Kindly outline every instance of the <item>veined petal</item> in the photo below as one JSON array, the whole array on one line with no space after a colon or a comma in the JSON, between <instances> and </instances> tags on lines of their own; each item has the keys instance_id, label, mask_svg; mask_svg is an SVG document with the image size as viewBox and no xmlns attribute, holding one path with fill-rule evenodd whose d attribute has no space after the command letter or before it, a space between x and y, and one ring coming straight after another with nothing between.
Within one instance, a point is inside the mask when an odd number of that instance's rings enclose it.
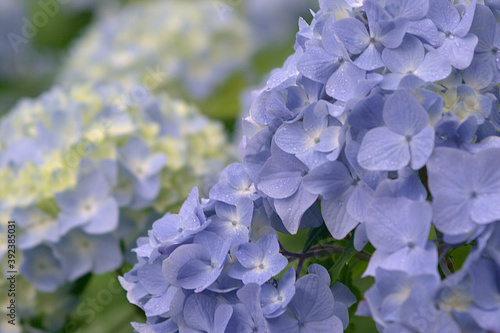
<instances>
[{"instance_id":1,"label":"veined petal","mask_svg":"<svg viewBox=\"0 0 500 333\"><path fill-rule=\"evenodd\" d=\"M428 126L419 133L415 135L411 138L410 144L411 166L414 170L418 170L424 166L431 155L434 147L435 133L434 127Z\"/></svg>"},{"instance_id":2,"label":"veined petal","mask_svg":"<svg viewBox=\"0 0 500 333\"><path fill-rule=\"evenodd\" d=\"M358 54L364 51L368 46L370 42L370 37L366 29L364 24L358 20L354 18L346 18L334 22L331 26L332 31L333 31L344 45L349 52L353 54Z\"/></svg>"},{"instance_id":3,"label":"veined petal","mask_svg":"<svg viewBox=\"0 0 500 333\"><path fill-rule=\"evenodd\" d=\"M386 127L381 127L370 130L364 137L357 158L360 165L367 170L387 170L387 171L400 169L407 165L410 161L410 154L408 142L407 142L405 137L393 132Z\"/></svg>"},{"instance_id":4,"label":"veined petal","mask_svg":"<svg viewBox=\"0 0 500 333\"><path fill-rule=\"evenodd\" d=\"M328 95L337 99L344 102L350 99L353 95L356 86L361 80L365 79L366 71L359 68L350 62L345 60L340 67L331 75L326 84L326 91Z\"/></svg>"}]
</instances>

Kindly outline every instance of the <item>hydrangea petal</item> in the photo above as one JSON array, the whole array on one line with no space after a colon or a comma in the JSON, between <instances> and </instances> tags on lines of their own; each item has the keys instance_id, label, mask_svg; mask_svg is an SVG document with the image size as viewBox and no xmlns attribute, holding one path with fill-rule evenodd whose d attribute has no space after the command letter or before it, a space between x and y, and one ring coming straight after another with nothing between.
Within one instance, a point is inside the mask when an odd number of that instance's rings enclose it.
<instances>
[{"instance_id":1,"label":"hydrangea petal","mask_svg":"<svg viewBox=\"0 0 500 333\"><path fill-rule=\"evenodd\" d=\"M358 154L358 161L361 166L368 170L397 170L406 166L410 161L410 152L408 144L405 137L393 132L384 126L370 130L364 137Z\"/></svg>"}]
</instances>

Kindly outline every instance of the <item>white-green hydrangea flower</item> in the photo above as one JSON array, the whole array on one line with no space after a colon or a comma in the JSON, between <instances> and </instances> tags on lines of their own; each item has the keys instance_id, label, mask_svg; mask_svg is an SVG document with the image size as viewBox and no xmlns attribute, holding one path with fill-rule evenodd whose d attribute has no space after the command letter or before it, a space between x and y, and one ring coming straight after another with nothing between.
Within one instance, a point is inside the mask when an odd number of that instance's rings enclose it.
<instances>
[{"instance_id":1,"label":"white-green hydrangea flower","mask_svg":"<svg viewBox=\"0 0 500 333\"><path fill-rule=\"evenodd\" d=\"M113 80L124 83L139 82L148 89L154 91L161 87L169 87L169 91L179 90L180 86L190 95L200 99L209 95L218 84L223 82L229 75L246 64L250 55L251 45L249 29L243 20L238 18L235 11L223 11L211 1L198 0L188 1L163 0L128 5L117 13L104 17L93 25L73 47L58 80L65 86L80 82L91 81Z\"/></svg>"},{"instance_id":2,"label":"white-green hydrangea flower","mask_svg":"<svg viewBox=\"0 0 500 333\"><path fill-rule=\"evenodd\" d=\"M0 182L2 186L0 193L0 215L6 214L16 221L18 230L17 245L22 252L23 260L20 268L25 278L42 291L51 292L67 281L73 281L89 272L102 273L118 268L122 262L121 239L127 245L143 230L150 214L167 211L179 205L195 184L209 181L228 161L230 150L222 125L201 115L197 109L181 101L172 99L164 95L153 97L146 90L126 89L121 86L108 84L82 84L69 89L55 88L36 99L25 99L0 121Z\"/></svg>"}]
</instances>

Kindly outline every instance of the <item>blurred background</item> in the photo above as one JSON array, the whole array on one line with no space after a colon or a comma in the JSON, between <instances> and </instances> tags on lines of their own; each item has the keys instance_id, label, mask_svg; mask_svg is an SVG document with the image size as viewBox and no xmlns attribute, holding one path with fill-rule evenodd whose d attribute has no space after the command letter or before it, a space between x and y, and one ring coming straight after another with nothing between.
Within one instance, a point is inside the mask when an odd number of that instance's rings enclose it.
<instances>
[{"instance_id":1,"label":"blurred background","mask_svg":"<svg viewBox=\"0 0 500 333\"><path fill-rule=\"evenodd\" d=\"M111 56L98 59L97 54L82 54L82 49L89 47L91 35L113 34L112 29L126 30L129 25L131 36L122 35L118 38L130 39L121 44L122 50L134 48L142 42L135 37L147 38L148 31L134 36L134 24L141 24L132 14L141 10L139 6L146 6L150 3L166 1L136 0L1 0L0 5L0 114L5 114L20 98L37 96L56 84L68 84L73 79L79 80L78 73L92 71L89 65L109 67L119 61L115 44L91 45L95 48L102 48L99 52L115 54L116 58L112 60ZM211 7L211 15L218 15L216 19L222 21L230 19L229 26L233 25L233 32L239 39L233 41L244 54L234 54L234 45L227 44L227 53L237 64L221 78L214 77L219 73L207 71L199 74L215 83L206 91L193 98L193 90L187 92L167 86L163 87L170 95L179 96L196 103L204 114L222 120L231 132L234 127L234 122L241 109L240 99L243 90L262 87L271 69L281 66L286 57L292 53L299 16L310 22L311 15L308 8L317 9L317 0L185 0L181 2L202 2ZM133 56L137 58L139 63L149 57L161 61L169 55L174 57L183 46L178 44L176 49L162 50L165 46L158 42L163 42L171 47L167 33L162 41L157 35L148 37L154 44L148 53L137 51ZM189 65L206 66L206 55L197 54ZM212 36L202 31L194 32L199 38L199 43L210 43ZM168 28L168 22L156 22L159 33ZM175 19L175 14L164 13L164 20ZM157 12L155 20L161 20L162 12ZM199 12L206 11L207 7L199 6ZM142 17L143 22L148 22L148 17ZM183 33L179 30L178 37L182 38ZM128 9L130 15L122 15ZM121 15L121 20L115 19Z\"/></svg>"},{"instance_id":2,"label":"blurred background","mask_svg":"<svg viewBox=\"0 0 500 333\"><path fill-rule=\"evenodd\" d=\"M300 16L309 22L311 18L310 8L317 10L317 1L303 0L0 0L0 117L4 116L25 98L34 98L55 87L70 89L77 84L109 81L118 83L132 90L137 81L153 94L164 93L196 105L203 115L223 123L225 129L230 135L238 131L238 118L247 111L252 98L252 91L263 89L270 71L280 66L292 52ZM22 279L18 279L18 319L23 323L21 327L0 326L0 332L100 332L132 332L130 321L143 322L145 318L141 310L129 303L116 278L131 269L131 262L113 272L100 275L87 274L53 293L36 292L31 285ZM1 307L7 300L0 299Z\"/></svg>"}]
</instances>

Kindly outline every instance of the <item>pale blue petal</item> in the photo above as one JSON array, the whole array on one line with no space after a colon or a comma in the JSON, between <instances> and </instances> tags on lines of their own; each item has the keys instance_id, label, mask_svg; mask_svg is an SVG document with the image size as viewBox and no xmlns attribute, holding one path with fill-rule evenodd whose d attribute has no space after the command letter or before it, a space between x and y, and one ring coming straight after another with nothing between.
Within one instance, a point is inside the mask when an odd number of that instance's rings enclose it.
<instances>
[{"instance_id":1,"label":"pale blue petal","mask_svg":"<svg viewBox=\"0 0 500 333\"><path fill-rule=\"evenodd\" d=\"M337 198L327 199L323 199L321 202L322 208L322 214L326 225L331 235L336 239L344 239L348 233L354 229L358 225L359 221L357 221L350 216L347 212L346 205L347 207L347 201L351 192L349 191Z\"/></svg>"},{"instance_id":2,"label":"pale blue petal","mask_svg":"<svg viewBox=\"0 0 500 333\"><path fill-rule=\"evenodd\" d=\"M352 186L354 181L349 171L345 165L338 161L332 161L324 164L310 171L309 174L304 177L304 188L310 192L321 196L326 199L337 197L344 193Z\"/></svg>"},{"instance_id":3,"label":"pale blue petal","mask_svg":"<svg viewBox=\"0 0 500 333\"><path fill-rule=\"evenodd\" d=\"M412 136L417 134L429 125L429 117L427 112L414 96L406 90L401 89L398 90L388 98L385 104L383 114L383 118L386 125L390 130L403 136Z\"/></svg>"},{"instance_id":4,"label":"pale blue petal","mask_svg":"<svg viewBox=\"0 0 500 333\"><path fill-rule=\"evenodd\" d=\"M471 217L476 223L481 224L485 224L490 223L496 220L500 220L500 205L498 204L500 201L500 191L481 194L472 202L471 211Z\"/></svg>"},{"instance_id":5,"label":"pale blue petal","mask_svg":"<svg viewBox=\"0 0 500 333\"><path fill-rule=\"evenodd\" d=\"M122 250L121 252L119 239L112 235L109 234L95 237L94 265L92 271L92 272L96 274L103 274L118 269L122 265L123 261Z\"/></svg>"},{"instance_id":6,"label":"pale blue petal","mask_svg":"<svg viewBox=\"0 0 500 333\"><path fill-rule=\"evenodd\" d=\"M131 137L120 150L120 153L124 159L128 162L140 162L145 161L150 153L150 150L140 137Z\"/></svg>"},{"instance_id":7,"label":"pale blue petal","mask_svg":"<svg viewBox=\"0 0 500 333\"><path fill-rule=\"evenodd\" d=\"M436 26L430 19L426 18L418 21L410 21L408 24L407 33L414 35L421 38L426 41L431 45L435 47L441 45L442 39Z\"/></svg>"},{"instance_id":8,"label":"pale blue petal","mask_svg":"<svg viewBox=\"0 0 500 333\"><path fill-rule=\"evenodd\" d=\"M203 260L209 263L211 259L206 249L202 246L198 244L185 244L187 245L182 245L173 251L168 258L163 261L162 268L162 272L167 281L173 285L178 286L177 277L178 274L183 265L193 259Z\"/></svg>"},{"instance_id":9,"label":"pale blue petal","mask_svg":"<svg viewBox=\"0 0 500 333\"><path fill-rule=\"evenodd\" d=\"M365 215L365 222L367 234L372 244L378 249L384 252L391 253L405 247L412 247L417 246L424 247L427 241L430 228L432 213L431 207L428 203L420 201L415 202L402 198L380 198L373 202L367 209Z\"/></svg>"},{"instance_id":10,"label":"pale blue petal","mask_svg":"<svg viewBox=\"0 0 500 333\"><path fill-rule=\"evenodd\" d=\"M434 127L428 126L419 133L413 136L410 142L411 167L416 171L424 166L431 155L434 147L435 136L435 132Z\"/></svg>"},{"instance_id":11,"label":"pale blue petal","mask_svg":"<svg viewBox=\"0 0 500 333\"><path fill-rule=\"evenodd\" d=\"M83 215L79 214L80 215L74 215L70 214L60 213L58 216L57 220L59 235L65 235L69 231L74 228L80 226L81 226L88 222L89 220L88 216Z\"/></svg>"},{"instance_id":12,"label":"pale blue petal","mask_svg":"<svg viewBox=\"0 0 500 333\"><path fill-rule=\"evenodd\" d=\"M160 177L157 173L156 175L150 177L142 180L137 179L134 184L135 186L135 190L140 197L145 200L151 200L155 199L158 194L160 190Z\"/></svg>"},{"instance_id":13,"label":"pale blue petal","mask_svg":"<svg viewBox=\"0 0 500 333\"><path fill-rule=\"evenodd\" d=\"M384 125L383 116L382 116L385 99L380 95L376 94L361 100L356 104L349 115L348 121L351 126L356 128L365 129L372 129L372 128Z\"/></svg>"},{"instance_id":14,"label":"pale blue petal","mask_svg":"<svg viewBox=\"0 0 500 333\"><path fill-rule=\"evenodd\" d=\"M437 270L438 256L437 249L434 244L432 244L426 248L416 247L412 249L407 248L403 248L396 252L387 256L380 264L379 267L389 270L401 270L406 272L411 275L416 275L427 274L434 275L438 274Z\"/></svg>"},{"instance_id":15,"label":"pale blue petal","mask_svg":"<svg viewBox=\"0 0 500 333\"><path fill-rule=\"evenodd\" d=\"M336 23L335 15L332 15L325 24L323 28L321 41L324 48L328 53L336 58L340 56L345 56L347 53L347 51L335 33L334 27Z\"/></svg>"},{"instance_id":16,"label":"pale blue petal","mask_svg":"<svg viewBox=\"0 0 500 333\"><path fill-rule=\"evenodd\" d=\"M343 327L344 330L346 330L349 323L349 313L347 307L343 304L339 302L335 302L334 305L334 310L333 312L335 316L341 320Z\"/></svg>"},{"instance_id":17,"label":"pale blue petal","mask_svg":"<svg viewBox=\"0 0 500 333\"><path fill-rule=\"evenodd\" d=\"M177 280L179 285L184 289L190 289L188 290L196 289L197 292L201 291L206 288L199 287L201 286L207 286L214 282L217 277L213 275L214 269L210 266L210 262L208 262L196 259L192 259L187 262L182 266L177 275Z\"/></svg>"},{"instance_id":18,"label":"pale blue petal","mask_svg":"<svg viewBox=\"0 0 500 333\"><path fill-rule=\"evenodd\" d=\"M264 254L261 249L261 248L256 245L252 243L248 243L250 244L245 244L241 245L235 253L236 257L238 258L238 262L244 267L248 269L251 269L259 266L263 258Z\"/></svg>"},{"instance_id":19,"label":"pale blue petal","mask_svg":"<svg viewBox=\"0 0 500 333\"><path fill-rule=\"evenodd\" d=\"M338 126L330 126L323 130L321 134L319 143L314 147L314 150L327 153L339 148L341 135L343 135L343 131L342 127Z\"/></svg>"},{"instance_id":20,"label":"pale blue petal","mask_svg":"<svg viewBox=\"0 0 500 333\"><path fill-rule=\"evenodd\" d=\"M364 182L358 182L353 191L347 203L347 211L350 216L354 219L360 222L364 222L364 216L365 210L368 205L373 199L374 191Z\"/></svg>"},{"instance_id":21,"label":"pale blue petal","mask_svg":"<svg viewBox=\"0 0 500 333\"><path fill-rule=\"evenodd\" d=\"M162 153L158 153L148 157L148 158L145 165L146 169L144 173L144 177L149 177L154 175L161 171L166 165L166 163L168 159L166 155Z\"/></svg>"},{"instance_id":22,"label":"pale blue petal","mask_svg":"<svg viewBox=\"0 0 500 333\"><path fill-rule=\"evenodd\" d=\"M380 84L380 88L387 90L395 90L397 89L399 85L401 80L405 77L405 74L395 73L389 73L385 75L384 75L383 79Z\"/></svg>"},{"instance_id":23,"label":"pale blue petal","mask_svg":"<svg viewBox=\"0 0 500 333\"><path fill-rule=\"evenodd\" d=\"M137 271L137 276L141 282L141 284L150 294L155 295L164 293L170 285L163 276L162 272L161 261L156 261L151 264L146 264L140 267Z\"/></svg>"},{"instance_id":24,"label":"pale blue petal","mask_svg":"<svg viewBox=\"0 0 500 333\"><path fill-rule=\"evenodd\" d=\"M472 231L477 226L470 217L471 203L467 194L465 193L454 193L451 191L447 191L447 195L443 195L435 196L433 202L433 214L434 218L433 222L438 230L448 235L458 235Z\"/></svg>"},{"instance_id":25,"label":"pale blue petal","mask_svg":"<svg viewBox=\"0 0 500 333\"><path fill-rule=\"evenodd\" d=\"M370 37L366 29L364 24L358 20L353 18L346 18L334 22L331 26L332 31L340 40L344 45L349 52L353 54L358 54L364 51L368 46L370 42ZM328 31L323 33L330 33L328 29Z\"/></svg>"},{"instance_id":26,"label":"pale blue petal","mask_svg":"<svg viewBox=\"0 0 500 333\"><path fill-rule=\"evenodd\" d=\"M429 9L429 0L388 0L385 4L385 8L393 17L400 16L405 17L412 21L422 19L427 13Z\"/></svg>"},{"instance_id":27,"label":"pale blue petal","mask_svg":"<svg viewBox=\"0 0 500 333\"><path fill-rule=\"evenodd\" d=\"M292 234L296 234L298 230L299 225L303 215L307 210L317 199L317 195L311 193L303 188L302 184L294 195L284 199L275 199L274 202L277 214L278 214L287 230Z\"/></svg>"},{"instance_id":28,"label":"pale blue petal","mask_svg":"<svg viewBox=\"0 0 500 333\"><path fill-rule=\"evenodd\" d=\"M408 142L407 142L405 137L393 132L385 127L381 127L370 130L364 137L358 154L358 161L361 167L366 169L375 171L380 170L385 170L389 171L394 170L398 170L406 166L410 161L410 154Z\"/></svg>"},{"instance_id":29,"label":"pale blue petal","mask_svg":"<svg viewBox=\"0 0 500 333\"><path fill-rule=\"evenodd\" d=\"M444 32L448 31L450 32L454 30L460 20L460 16L457 10L450 1L446 0L432 0L428 2L430 6L427 15L436 25L438 29Z\"/></svg>"},{"instance_id":30,"label":"pale blue petal","mask_svg":"<svg viewBox=\"0 0 500 333\"><path fill-rule=\"evenodd\" d=\"M378 41L387 48L396 48L401 44L406 33L407 28L408 24L408 20L404 17L400 17L392 20L385 21L381 21L377 22L377 28L375 32Z\"/></svg>"},{"instance_id":31,"label":"pale blue petal","mask_svg":"<svg viewBox=\"0 0 500 333\"><path fill-rule=\"evenodd\" d=\"M353 95L356 86L360 81L364 80L366 75L366 71L359 68L353 64L345 60L336 71L331 75L326 84L326 91L328 95L337 99L341 101L348 101Z\"/></svg>"},{"instance_id":32,"label":"pale blue petal","mask_svg":"<svg viewBox=\"0 0 500 333\"><path fill-rule=\"evenodd\" d=\"M471 27L470 32L477 36L479 40L476 48L476 52L489 52L494 44L495 33L496 29L492 29L491 27L496 25L495 17L491 10L487 6L479 4L480 5L476 5L475 14L474 12L475 18Z\"/></svg>"},{"instance_id":33,"label":"pale blue petal","mask_svg":"<svg viewBox=\"0 0 500 333\"><path fill-rule=\"evenodd\" d=\"M117 228L119 220L119 210L117 202L112 198L108 198L107 200L99 205L94 215L87 224L85 224L82 228L84 231L90 234L102 234L106 233L111 232Z\"/></svg>"},{"instance_id":34,"label":"pale blue petal","mask_svg":"<svg viewBox=\"0 0 500 333\"><path fill-rule=\"evenodd\" d=\"M220 304L216 309L214 317L214 325L213 332L224 332L232 315L233 311L233 307L231 305L227 304Z\"/></svg>"},{"instance_id":35,"label":"pale blue petal","mask_svg":"<svg viewBox=\"0 0 500 333\"><path fill-rule=\"evenodd\" d=\"M365 223L361 223L356 229L354 237L354 246L357 251L360 251L365 247L369 240L368 237L366 233L366 225Z\"/></svg>"},{"instance_id":36,"label":"pale blue petal","mask_svg":"<svg viewBox=\"0 0 500 333\"><path fill-rule=\"evenodd\" d=\"M313 169L319 166L324 163L328 162L330 157L330 154L320 152L314 149L312 149L305 152L296 155L297 159L298 159L305 165L310 169ZM335 156L333 159L336 160Z\"/></svg>"},{"instance_id":37,"label":"pale blue petal","mask_svg":"<svg viewBox=\"0 0 500 333\"><path fill-rule=\"evenodd\" d=\"M304 127L303 123L299 122L289 124L285 123L276 131L275 137L275 141L278 146L284 151L291 154L297 154L302 153L314 147L315 144L314 137L307 133Z\"/></svg>"},{"instance_id":38,"label":"pale blue petal","mask_svg":"<svg viewBox=\"0 0 500 333\"><path fill-rule=\"evenodd\" d=\"M446 38L442 45L437 49L443 56L447 58L452 66L457 69L465 69L470 65L474 55L474 50L477 44L478 39L475 35L471 34L467 34L465 37Z\"/></svg>"},{"instance_id":39,"label":"pale blue petal","mask_svg":"<svg viewBox=\"0 0 500 333\"><path fill-rule=\"evenodd\" d=\"M444 57L440 53L435 51L432 51L427 53L424 59L418 66L415 70L414 74L424 81L430 81L430 82L442 80L449 76L451 74L452 68L448 60Z\"/></svg>"},{"instance_id":40,"label":"pale blue petal","mask_svg":"<svg viewBox=\"0 0 500 333\"><path fill-rule=\"evenodd\" d=\"M322 266L318 264L311 264L308 268L308 273L317 275L320 279L326 286L330 287L331 281L330 275L329 274L325 267Z\"/></svg>"},{"instance_id":41,"label":"pale blue petal","mask_svg":"<svg viewBox=\"0 0 500 333\"><path fill-rule=\"evenodd\" d=\"M476 6L476 0L472 0L470 4L467 8L464 15L462 17L460 23L456 26L452 32L457 36L460 37L464 37L469 31L471 27L474 17Z\"/></svg>"},{"instance_id":42,"label":"pale blue petal","mask_svg":"<svg viewBox=\"0 0 500 333\"><path fill-rule=\"evenodd\" d=\"M354 64L360 68L369 71L379 68L384 66L384 63L382 59L381 53L377 49L374 43L369 45L359 57L355 59Z\"/></svg>"},{"instance_id":43,"label":"pale blue petal","mask_svg":"<svg viewBox=\"0 0 500 333\"><path fill-rule=\"evenodd\" d=\"M314 109L308 108L304 109L303 126L304 130L309 136L314 138L320 136L322 132L328 125L328 117L327 119L328 114L327 105L324 103L318 103Z\"/></svg>"},{"instance_id":44,"label":"pale blue petal","mask_svg":"<svg viewBox=\"0 0 500 333\"><path fill-rule=\"evenodd\" d=\"M296 282L296 293L289 305L289 307L294 313L297 319L302 321L305 323L320 322L326 320L333 315L334 303L334 299L332 294L329 289L317 275L310 274L303 277ZM343 324L338 320L340 328Z\"/></svg>"},{"instance_id":45,"label":"pale blue petal","mask_svg":"<svg viewBox=\"0 0 500 333\"><path fill-rule=\"evenodd\" d=\"M261 173L261 176L257 185L257 188L265 194L273 198L280 199L287 198L291 196L296 193L302 181L302 173L298 171L293 172L287 171L279 171L271 170L274 172L268 173L269 168L264 167Z\"/></svg>"},{"instance_id":46,"label":"pale blue petal","mask_svg":"<svg viewBox=\"0 0 500 333\"><path fill-rule=\"evenodd\" d=\"M214 316L216 310L217 300L216 298L203 294L191 294L187 299L184 308L184 319L189 326L194 329L207 332L212 331Z\"/></svg>"},{"instance_id":47,"label":"pale blue petal","mask_svg":"<svg viewBox=\"0 0 500 333\"><path fill-rule=\"evenodd\" d=\"M237 215L239 219L239 223L249 228L252 220L254 209L254 203L250 199L244 198L240 198L237 203L236 205L236 209Z\"/></svg>"},{"instance_id":48,"label":"pale blue petal","mask_svg":"<svg viewBox=\"0 0 500 333\"><path fill-rule=\"evenodd\" d=\"M421 64L424 59L424 48L419 39L411 35L407 35L400 46L394 49L387 48L382 51L382 60L390 71L394 73L406 74L411 71L414 71Z\"/></svg>"},{"instance_id":49,"label":"pale blue petal","mask_svg":"<svg viewBox=\"0 0 500 333\"><path fill-rule=\"evenodd\" d=\"M306 77L317 82L326 83L331 75L339 66L335 61L337 58L337 56L333 56L326 52L323 48L315 47L310 47L302 56L299 61L298 66L298 70Z\"/></svg>"},{"instance_id":50,"label":"pale blue petal","mask_svg":"<svg viewBox=\"0 0 500 333\"><path fill-rule=\"evenodd\" d=\"M335 303L339 302L343 304L348 308L350 307L357 302L357 301L356 297L347 286L340 282L335 282L333 286L330 288L332 293L334 296Z\"/></svg>"}]
</instances>

